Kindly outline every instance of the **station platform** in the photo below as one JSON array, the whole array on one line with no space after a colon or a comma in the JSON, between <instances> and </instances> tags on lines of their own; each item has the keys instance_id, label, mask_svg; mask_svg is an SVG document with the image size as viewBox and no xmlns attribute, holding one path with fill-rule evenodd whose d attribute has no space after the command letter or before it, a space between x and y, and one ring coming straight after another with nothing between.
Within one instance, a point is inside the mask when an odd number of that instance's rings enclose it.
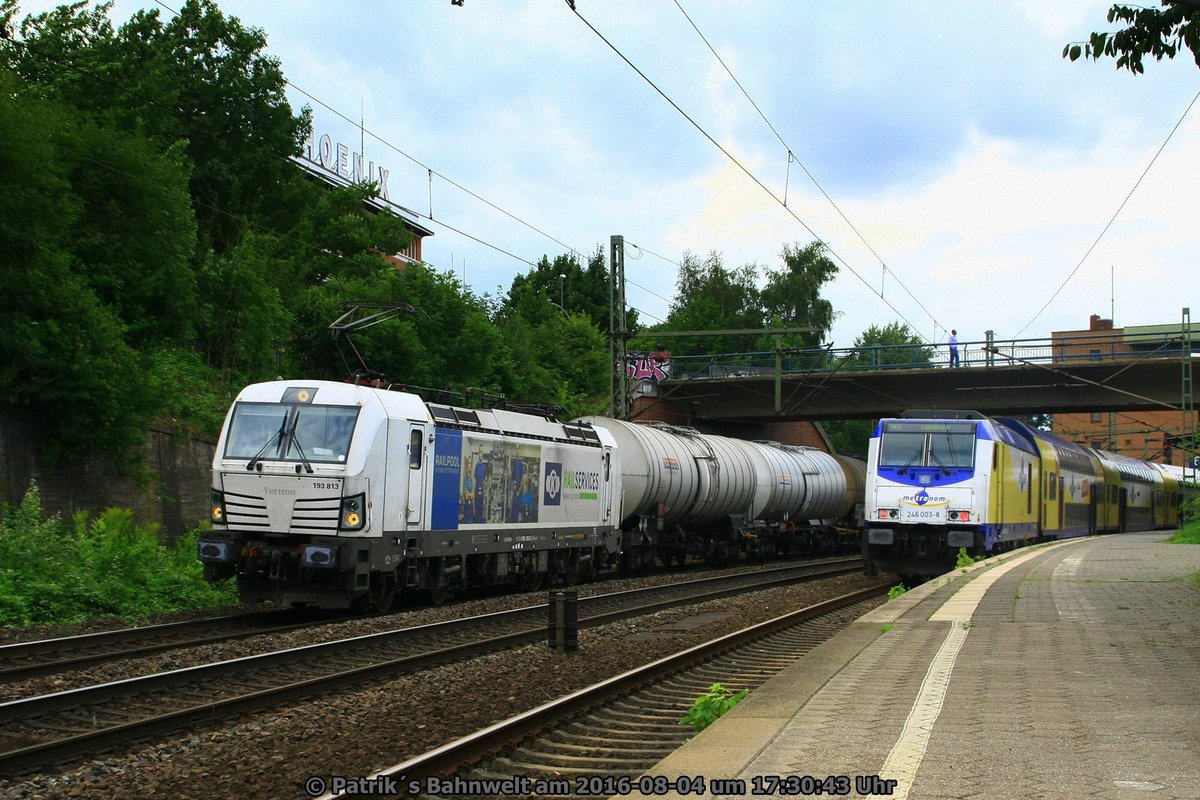
<instances>
[{"instance_id":1,"label":"station platform","mask_svg":"<svg viewBox=\"0 0 1200 800\"><path fill-rule=\"evenodd\" d=\"M1111 798L1115 800L1197 800L1200 796L1200 582L1200 546L1166 544L1172 531L1088 537L1008 553L940 577L874 610L754 691L730 712L646 774L705 779L704 795L668 793L659 797L814 796L883 797L929 800L952 798Z\"/></svg>"}]
</instances>

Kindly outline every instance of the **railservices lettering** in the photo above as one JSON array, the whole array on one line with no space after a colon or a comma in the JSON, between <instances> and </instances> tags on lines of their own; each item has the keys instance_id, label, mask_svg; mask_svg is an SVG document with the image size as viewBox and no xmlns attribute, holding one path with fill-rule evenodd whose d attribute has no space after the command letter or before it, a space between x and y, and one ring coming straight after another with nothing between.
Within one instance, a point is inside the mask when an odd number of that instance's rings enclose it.
<instances>
[{"instance_id":1,"label":"railservices lettering","mask_svg":"<svg viewBox=\"0 0 1200 800\"><path fill-rule=\"evenodd\" d=\"M600 485L600 476L598 472L590 472L579 470L573 471L566 471L564 475L564 484L566 489L571 490L588 490L595 491L599 489Z\"/></svg>"}]
</instances>

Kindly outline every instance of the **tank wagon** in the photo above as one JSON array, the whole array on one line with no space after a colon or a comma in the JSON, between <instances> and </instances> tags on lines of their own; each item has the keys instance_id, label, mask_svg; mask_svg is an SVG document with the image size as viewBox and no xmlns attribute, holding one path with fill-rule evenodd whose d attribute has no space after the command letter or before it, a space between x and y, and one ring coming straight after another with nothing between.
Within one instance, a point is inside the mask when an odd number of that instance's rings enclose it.
<instances>
[{"instance_id":1,"label":"tank wagon","mask_svg":"<svg viewBox=\"0 0 1200 800\"><path fill-rule=\"evenodd\" d=\"M750 441L700 433L694 429L657 423L643 424L589 416L581 421L610 431L621 454L622 492L620 523L625 564L636 567L653 560L682 563L689 556L698 556L711 563L721 563L743 555L760 558L799 552L831 551L842 545L852 549L857 538L856 509L861 515L864 463L844 457L836 457L814 448Z\"/></svg>"},{"instance_id":2,"label":"tank wagon","mask_svg":"<svg viewBox=\"0 0 1200 800\"><path fill-rule=\"evenodd\" d=\"M236 578L243 601L327 607L390 608L399 592L427 591L436 602L466 587L513 583L530 591L548 582L572 585L609 566L639 567L656 560L680 562L693 554L717 563L744 554L761 557L857 542L854 510L861 512L864 465L813 449L708 436L689 429L589 417L570 422L499 409L476 410L425 402L414 394L355 384L318 381L278 381L245 387L231 406L217 445L212 474L211 532L202 535L198 552L209 580Z\"/></svg>"},{"instance_id":3,"label":"tank wagon","mask_svg":"<svg viewBox=\"0 0 1200 800\"><path fill-rule=\"evenodd\" d=\"M988 418L973 411L921 414L880 420L871 438L867 463L866 500L862 550L869 569L913 577L936 575L953 568L960 548L973 556L985 556L1034 542L1101 533L1171 528L1178 524L1180 481L1151 463L1081 446L1009 418Z\"/></svg>"}]
</instances>

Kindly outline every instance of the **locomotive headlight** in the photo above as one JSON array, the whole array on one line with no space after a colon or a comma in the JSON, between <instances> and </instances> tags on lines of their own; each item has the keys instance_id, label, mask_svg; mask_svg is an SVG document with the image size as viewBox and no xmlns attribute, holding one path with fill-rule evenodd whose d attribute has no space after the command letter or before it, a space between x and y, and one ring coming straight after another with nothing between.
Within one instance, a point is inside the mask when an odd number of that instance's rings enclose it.
<instances>
[{"instance_id":1,"label":"locomotive headlight","mask_svg":"<svg viewBox=\"0 0 1200 800\"><path fill-rule=\"evenodd\" d=\"M365 526L365 494L360 494L342 499L339 519L339 530L358 530Z\"/></svg>"},{"instance_id":2,"label":"locomotive headlight","mask_svg":"<svg viewBox=\"0 0 1200 800\"><path fill-rule=\"evenodd\" d=\"M215 524L224 524L224 520L225 514L223 493L212 489L210 503L211 503L210 514L211 521Z\"/></svg>"}]
</instances>

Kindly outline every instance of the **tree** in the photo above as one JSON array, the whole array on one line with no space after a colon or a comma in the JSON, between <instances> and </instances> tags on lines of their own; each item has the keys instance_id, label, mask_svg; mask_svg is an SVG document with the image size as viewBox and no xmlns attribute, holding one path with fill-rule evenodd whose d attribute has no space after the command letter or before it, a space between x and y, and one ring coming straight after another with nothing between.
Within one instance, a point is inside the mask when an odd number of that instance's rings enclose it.
<instances>
[{"instance_id":1,"label":"tree","mask_svg":"<svg viewBox=\"0 0 1200 800\"><path fill-rule=\"evenodd\" d=\"M293 190L300 177L288 157L298 154L311 125L308 109L295 116L285 96L286 82L277 59L265 55L266 37L262 30L243 27L236 17L225 17L211 0L187 0L176 15L164 22L157 8L139 11L116 32L108 19L111 1L89 9L84 1L25 18L20 25L21 38L0 49L0 66L9 68L22 79L22 95L59 99L105 127L136 132L157 143L160 150L181 146L190 164L189 186L198 225L197 265L204 263L209 248L221 254L232 250L250 227L286 227L295 208ZM10 24L16 13L16 0L0 0L0 24Z\"/></svg>"},{"instance_id":2,"label":"tree","mask_svg":"<svg viewBox=\"0 0 1200 800\"><path fill-rule=\"evenodd\" d=\"M1164 9L1116 4L1111 7L1107 15L1108 23L1120 22L1126 24L1123 29L1113 32L1093 32L1087 42L1070 43L1064 47L1063 57L1075 61L1082 57L1098 60L1101 56L1114 57L1116 67L1127 69L1136 75L1144 72L1143 58L1149 55L1160 61L1164 58L1172 58L1185 47L1192 52L1195 63L1200 67L1200 4L1183 0L1166 0Z\"/></svg>"},{"instance_id":3,"label":"tree","mask_svg":"<svg viewBox=\"0 0 1200 800\"><path fill-rule=\"evenodd\" d=\"M881 328L873 324L855 339L854 345L855 351L846 366L872 369L890 366L925 366L930 364L934 353L932 348L925 346L923 340L904 323L892 322Z\"/></svg>"},{"instance_id":4,"label":"tree","mask_svg":"<svg viewBox=\"0 0 1200 800\"><path fill-rule=\"evenodd\" d=\"M764 320L759 291L756 285L757 267L749 265L733 270L724 267L721 255L713 251L702 262L690 253L685 254L678 273L676 294L665 323L643 332L641 349L667 349L677 355L737 352L753 349L753 341L743 336L708 336L664 339L660 342L654 338L655 331L688 331L762 329Z\"/></svg>"},{"instance_id":5,"label":"tree","mask_svg":"<svg viewBox=\"0 0 1200 800\"><path fill-rule=\"evenodd\" d=\"M180 256L189 250L193 230L187 226L186 174L170 155L155 155L142 138L99 129L55 101L20 97L10 75L0 72L0 130L5 131L4 147L0 147L0 241L6 289L0 296L0 395L6 405L29 409L45 436L43 452L50 459L102 449L120 462L137 442L154 409L144 359L130 343L170 338L191 329L187 306L194 298L186 269L181 269ZM124 236L139 226L150 226L159 238L154 243L124 241ZM184 321L165 320L157 309L160 303ZM115 162L128 171L119 176L110 176L108 167ZM106 180L113 186L112 200L106 199ZM118 220L123 207L131 219ZM109 253L118 243L126 249ZM143 180L154 183L143 192Z\"/></svg>"},{"instance_id":6,"label":"tree","mask_svg":"<svg viewBox=\"0 0 1200 800\"><path fill-rule=\"evenodd\" d=\"M784 244L782 255L785 267L782 271L768 271L767 285L760 295L768 327L777 328L812 327L812 332L786 335L781 343L787 347L815 347L821 343L832 326L835 316L832 304L820 296L821 288L837 275L837 267L826 254L827 248L822 242L814 241L805 246Z\"/></svg>"}]
</instances>

